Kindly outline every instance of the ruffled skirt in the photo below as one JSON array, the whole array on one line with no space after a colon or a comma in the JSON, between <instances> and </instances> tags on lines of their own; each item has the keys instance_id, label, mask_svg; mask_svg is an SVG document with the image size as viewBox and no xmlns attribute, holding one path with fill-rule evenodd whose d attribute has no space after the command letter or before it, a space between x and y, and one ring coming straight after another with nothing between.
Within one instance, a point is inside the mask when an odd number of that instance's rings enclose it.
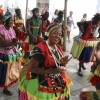
<instances>
[{"instance_id":1,"label":"ruffled skirt","mask_svg":"<svg viewBox=\"0 0 100 100\"><path fill-rule=\"evenodd\" d=\"M79 61L85 63L83 62L87 63L91 61L93 61L91 62L95 61L95 56L94 58L95 50L96 46L98 41L97 40L93 40L89 41L91 40L88 41L80 39L79 35L78 37L77 35L74 39L74 42L71 50L71 54L72 54L74 58L78 59Z\"/></svg>"},{"instance_id":2,"label":"ruffled skirt","mask_svg":"<svg viewBox=\"0 0 100 100\"><path fill-rule=\"evenodd\" d=\"M9 87L16 82L17 82L18 78L19 78L19 74L21 70L21 56L22 56L20 52L15 53L17 54L12 54L8 55L2 54L0 52L0 88L8 88Z\"/></svg>"}]
</instances>

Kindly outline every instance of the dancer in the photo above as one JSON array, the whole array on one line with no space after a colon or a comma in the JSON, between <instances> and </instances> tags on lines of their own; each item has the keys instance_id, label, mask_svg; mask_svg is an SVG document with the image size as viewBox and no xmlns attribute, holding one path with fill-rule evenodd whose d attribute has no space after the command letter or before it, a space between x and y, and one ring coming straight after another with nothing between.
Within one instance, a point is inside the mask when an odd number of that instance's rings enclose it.
<instances>
[{"instance_id":1,"label":"dancer","mask_svg":"<svg viewBox=\"0 0 100 100\"><path fill-rule=\"evenodd\" d=\"M94 87L95 85L96 91L97 92L93 91L85 91L81 92L80 97L81 100L100 100L100 42L98 42L96 49L96 63L95 61L91 68L91 71L88 77L88 80Z\"/></svg>"},{"instance_id":2,"label":"dancer","mask_svg":"<svg viewBox=\"0 0 100 100\"><path fill-rule=\"evenodd\" d=\"M25 36L24 34L25 30L24 25L24 19L22 17L20 8L16 8L15 11L16 15L14 15L14 27L16 34L17 38L18 36L19 41L23 41Z\"/></svg>"},{"instance_id":3,"label":"dancer","mask_svg":"<svg viewBox=\"0 0 100 100\"><path fill-rule=\"evenodd\" d=\"M42 37L44 37L45 33L47 28L50 23L49 19L48 21L49 16L49 12L45 12L43 16L42 14Z\"/></svg>"},{"instance_id":4,"label":"dancer","mask_svg":"<svg viewBox=\"0 0 100 100\"><path fill-rule=\"evenodd\" d=\"M30 19L27 19L26 23L26 27L27 35L25 41L24 40L25 44L24 44L22 49L23 51L23 61L24 63L28 61L29 59L28 60L29 54L30 52L39 41L41 41L41 38L37 35L40 35L41 28L40 30L41 22L41 20L39 18L39 9L38 8L34 8L32 11L33 15Z\"/></svg>"},{"instance_id":5,"label":"dancer","mask_svg":"<svg viewBox=\"0 0 100 100\"><path fill-rule=\"evenodd\" d=\"M17 45L23 44L17 41L19 40L15 37L15 32L12 27L13 25L13 21L12 17L8 11L4 16L3 18L4 24L4 26L0 27L0 88L3 88L3 93L7 95L10 95L11 97L12 93L13 92L11 92L7 89L13 84L16 82L17 82L21 68L21 55L22 57L20 50L19 52L15 46L15 45L19 44Z\"/></svg>"},{"instance_id":6,"label":"dancer","mask_svg":"<svg viewBox=\"0 0 100 100\"><path fill-rule=\"evenodd\" d=\"M81 69L81 68L85 70L86 70L85 66L82 64L87 63L91 61L94 61L94 52L96 45L98 41L96 37L95 38L94 34L96 27L96 25L99 24L100 20L100 15L98 14L97 14L95 15L94 16L91 21L79 22L77 24L82 33L83 33L82 36L77 36L74 38L74 42L72 47L71 52L74 58L77 58L79 61L79 65L78 74L79 76L83 76Z\"/></svg>"},{"instance_id":7,"label":"dancer","mask_svg":"<svg viewBox=\"0 0 100 100\"><path fill-rule=\"evenodd\" d=\"M60 25L56 23L52 24L48 27L46 36L48 36L48 38L46 42L43 42L37 45L30 53L30 60L29 64L25 65L22 70L21 73L19 80L19 100L69 100L70 91L69 87L72 83L69 77L66 73L66 67L65 67L68 62L71 58L68 58L68 56L64 56L64 53L58 44L59 40L60 42L62 31L62 29ZM26 72L24 71L27 69L28 69Z\"/></svg>"}]
</instances>

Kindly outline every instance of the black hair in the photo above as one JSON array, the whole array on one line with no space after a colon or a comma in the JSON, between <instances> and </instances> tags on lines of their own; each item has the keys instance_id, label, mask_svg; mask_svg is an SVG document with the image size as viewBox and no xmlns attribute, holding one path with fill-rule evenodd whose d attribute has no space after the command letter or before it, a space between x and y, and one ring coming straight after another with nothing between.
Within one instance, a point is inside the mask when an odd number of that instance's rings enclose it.
<instances>
[{"instance_id":1,"label":"black hair","mask_svg":"<svg viewBox=\"0 0 100 100\"><path fill-rule=\"evenodd\" d=\"M17 15L18 11L22 11L19 9L16 9L15 11Z\"/></svg>"},{"instance_id":2,"label":"black hair","mask_svg":"<svg viewBox=\"0 0 100 100\"><path fill-rule=\"evenodd\" d=\"M100 42L98 42L97 45L96 49L97 51L100 50Z\"/></svg>"},{"instance_id":3,"label":"black hair","mask_svg":"<svg viewBox=\"0 0 100 100\"><path fill-rule=\"evenodd\" d=\"M58 12L58 10L57 8L54 13L55 15L57 10Z\"/></svg>"},{"instance_id":4,"label":"black hair","mask_svg":"<svg viewBox=\"0 0 100 100\"><path fill-rule=\"evenodd\" d=\"M83 17L87 15L86 12L83 16Z\"/></svg>"},{"instance_id":5,"label":"black hair","mask_svg":"<svg viewBox=\"0 0 100 100\"><path fill-rule=\"evenodd\" d=\"M100 14L98 13L96 13L92 19L94 19L100 21Z\"/></svg>"}]
</instances>

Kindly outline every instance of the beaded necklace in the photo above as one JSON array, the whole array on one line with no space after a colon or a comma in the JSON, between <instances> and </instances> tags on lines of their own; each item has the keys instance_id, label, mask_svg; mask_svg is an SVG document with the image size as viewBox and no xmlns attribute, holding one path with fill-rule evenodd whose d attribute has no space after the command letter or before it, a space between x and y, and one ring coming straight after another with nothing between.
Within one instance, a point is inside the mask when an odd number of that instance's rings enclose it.
<instances>
[{"instance_id":1,"label":"beaded necklace","mask_svg":"<svg viewBox=\"0 0 100 100\"><path fill-rule=\"evenodd\" d=\"M58 49L56 45L54 46L55 48L55 50L58 56L58 60L54 53L52 48L49 46L48 41L46 41L47 46L52 56L57 67L61 66L60 65L60 60L63 55L62 54L59 50L58 52Z\"/></svg>"}]
</instances>

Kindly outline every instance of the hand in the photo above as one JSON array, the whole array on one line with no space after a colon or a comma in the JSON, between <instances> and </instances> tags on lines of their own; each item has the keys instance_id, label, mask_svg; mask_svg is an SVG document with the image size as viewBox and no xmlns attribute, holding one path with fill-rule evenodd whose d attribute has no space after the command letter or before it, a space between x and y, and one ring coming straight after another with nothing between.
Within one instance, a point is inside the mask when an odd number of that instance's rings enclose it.
<instances>
[{"instance_id":1,"label":"hand","mask_svg":"<svg viewBox=\"0 0 100 100\"><path fill-rule=\"evenodd\" d=\"M18 45L23 46L24 42L17 42Z\"/></svg>"},{"instance_id":2,"label":"hand","mask_svg":"<svg viewBox=\"0 0 100 100\"><path fill-rule=\"evenodd\" d=\"M18 38L13 38L11 41L16 43L17 41L18 43Z\"/></svg>"},{"instance_id":3,"label":"hand","mask_svg":"<svg viewBox=\"0 0 100 100\"><path fill-rule=\"evenodd\" d=\"M54 72L52 73L55 74L61 73L66 71L66 67L62 66L60 67L59 67L50 71Z\"/></svg>"},{"instance_id":4,"label":"hand","mask_svg":"<svg viewBox=\"0 0 100 100\"><path fill-rule=\"evenodd\" d=\"M60 59L60 61L63 66L66 66L66 65L71 60L72 57L69 58L69 56L66 56ZM68 59L69 58L69 59Z\"/></svg>"},{"instance_id":5,"label":"hand","mask_svg":"<svg viewBox=\"0 0 100 100\"><path fill-rule=\"evenodd\" d=\"M37 38L32 36L32 40L35 42L37 42Z\"/></svg>"}]
</instances>

